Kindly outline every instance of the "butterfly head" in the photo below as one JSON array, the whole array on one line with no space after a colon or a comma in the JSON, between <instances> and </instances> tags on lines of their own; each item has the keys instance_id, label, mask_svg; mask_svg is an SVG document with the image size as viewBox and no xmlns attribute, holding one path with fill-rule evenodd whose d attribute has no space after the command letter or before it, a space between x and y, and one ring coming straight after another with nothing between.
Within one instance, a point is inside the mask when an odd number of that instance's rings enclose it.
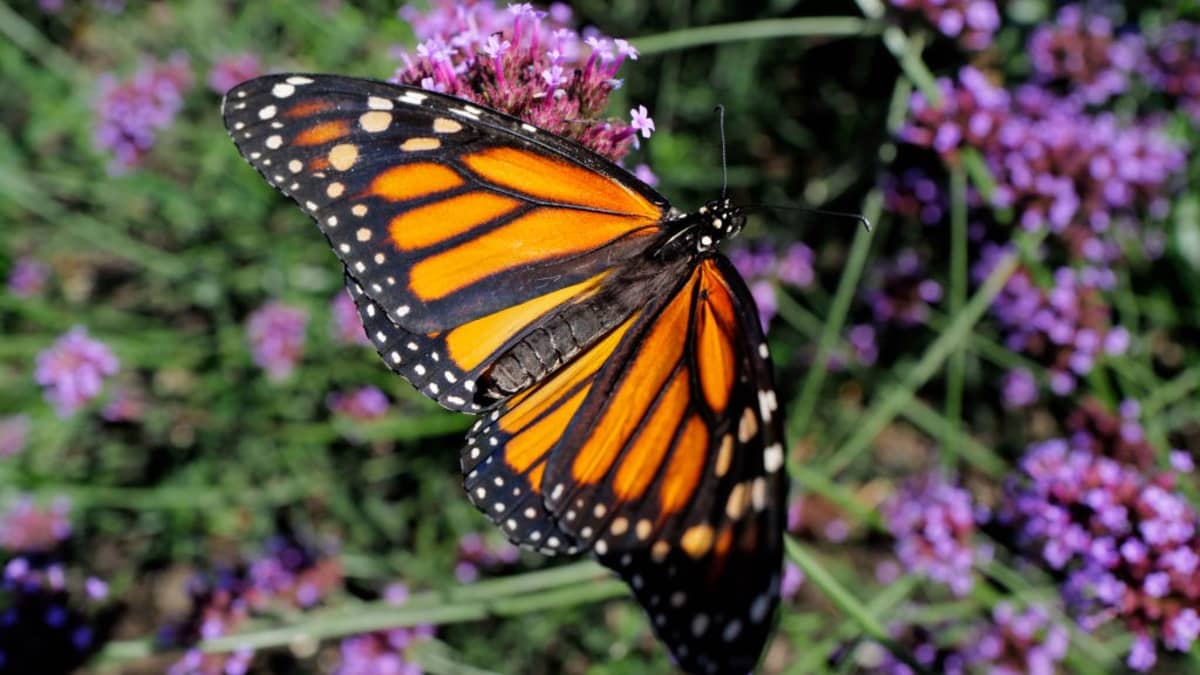
<instances>
[{"instance_id":1,"label":"butterfly head","mask_svg":"<svg viewBox=\"0 0 1200 675\"><path fill-rule=\"evenodd\" d=\"M746 222L745 213L742 208L734 206L728 197L716 200L711 200L699 209L696 215L698 222L698 234L696 238L696 245L699 252L706 252L716 247L720 242L736 236L741 230Z\"/></svg>"}]
</instances>

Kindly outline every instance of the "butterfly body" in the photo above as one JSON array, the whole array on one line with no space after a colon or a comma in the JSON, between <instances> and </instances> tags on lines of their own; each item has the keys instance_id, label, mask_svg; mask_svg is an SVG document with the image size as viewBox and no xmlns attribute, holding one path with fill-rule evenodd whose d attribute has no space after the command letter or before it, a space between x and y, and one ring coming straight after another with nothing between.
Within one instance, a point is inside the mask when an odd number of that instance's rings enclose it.
<instances>
[{"instance_id":1,"label":"butterfly body","mask_svg":"<svg viewBox=\"0 0 1200 675\"><path fill-rule=\"evenodd\" d=\"M769 634L779 592L786 479L782 427L767 348L750 292L717 245L740 231L745 216L724 197L685 215L630 173L585 148L501 113L455 98L408 87L338 76L282 74L255 79L233 88L222 105L227 127L242 154L265 178L313 216L339 258L368 335L388 366L448 409L479 415L459 456L467 495L513 542L551 555L589 551L626 580L680 666L690 673L742 675L753 668Z\"/></svg>"}]
</instances>

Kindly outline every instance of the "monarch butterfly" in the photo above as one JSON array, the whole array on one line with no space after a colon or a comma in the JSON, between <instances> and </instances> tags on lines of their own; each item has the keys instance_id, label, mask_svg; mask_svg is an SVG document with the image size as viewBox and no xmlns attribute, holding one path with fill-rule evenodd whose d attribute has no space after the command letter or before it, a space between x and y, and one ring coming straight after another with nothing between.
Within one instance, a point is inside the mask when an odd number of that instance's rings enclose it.
<instances>
[{"instance_id":1,"label":"monarch butterfly","mask_svg":"<svg viewBox=\"0 0 1200 675\"><path fill-rule=\"evenodd\" d=\"M228 92L222 107L227 128L242 155L275 187L314 217L340 259L367 333L388 366L447 409L478 415L461 455L465 489L473 503L515 543L549 554L589 551L625 579L679 665L689 673L745 673L753 669L768 637L779 596L786 480L782 430L767 347L753 300L737 271L715 247L741 230L745 213L725 198L708 202L695 213L682 213L630 173L582 146L499 112L435 92L369 80L327 75L279 74L249 80Z\"/></svg>"}]
</instances>

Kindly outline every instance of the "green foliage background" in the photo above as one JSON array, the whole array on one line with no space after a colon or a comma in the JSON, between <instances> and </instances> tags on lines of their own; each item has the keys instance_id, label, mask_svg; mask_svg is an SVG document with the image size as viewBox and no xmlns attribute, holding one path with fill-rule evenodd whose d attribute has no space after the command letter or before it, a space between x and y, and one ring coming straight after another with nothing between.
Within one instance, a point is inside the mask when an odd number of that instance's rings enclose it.
<instances>
[{"instance_id":1,"label":"green foliage background","mask_svg":"<svg viewBox=\"0 0 1200 675\"><path fill-rule=\"evenodd\" d=\"M253 50L268 68L387 78L397 64L388 48L413 41L391 2L243 3L183 0L169 3L133 3L116 15L76 2L61 16L44 15L33 2L0 4L0 191L1 271L31 251L53 267L52 291L37 299L0 295L0 412L27 411L34 430L26 453L0 462L0 496L69 497L73 506L73 561L107 578L125 616L95 669L154 673L171 661L147 640L178 605L181 573L249 553L281 529L337 543L350 582L318 611L257 619L247 635L207 645L224 650L248 641L268 649L262 672L316 672L328 667L335 642L314 650L308 641L409 622L439 621L438 641L417 650L428 672L635 674L669 669L639 609L597 566L525 555L507 578L459 587L453 573L458 536L491 528L461 495L456 455L468 418L443 411L387 372L371 349L339 345L330 336L329 299L341 288L342 270L306 216L266 185L238 156L221 126L218 96L202 83L215 59ZM857 661L844 655L892 621L977 616L1002 599L1049 599L1055 595L1052 579L994 561L971 596L955 600L907 576L883 588L871 570L890 550L875 507L896 479L940 462L961 469L986 501L1025 444L1055 428L1054 406L1020 418L999 406L995 383L1005 367L1028 364L976 325L996 288L987 286L886 348L895 356L886 366L828 374L804 365L839 349L847 318L863 311L852 292L874 257L911 243L941 253L938 274L965 288L965 278L950 269L948 230L902 228L881 211L878 175L901 152L890 140L913 85L957 68L963 56L940 41L921 55L927 33L882 22L875 2L622 0L573 2L577 15L612 35L632 37L644 56L626 65L612 111L646 103L659 129L642 154L675 204L688 209L717 194L722 181L714 105L726 105L730 188L739 202L802 205L867 214L875 232L861 231L854 220L770 212L756 217L742 236L782 245L803 240L817 252L818 282L802 296L783 295L770 339L794 447L796 489L818 494L851 520L853 534L845 544L806 538L789 551L810 577L798 601L785 609L763 673L852 672ZM1200 194L1192 187L1173 209L1167 263L1129 268L1114 305L1140 337L1130 355L1105 364L1086 386L1106 403L1139 397L1147 432L1160 450L1195 441L1200 373L1195 357ZM97 74L128 74L147 56L164 58L181 49L189 55L196 78L183 112L136 170L112 176L91 140ZM30 378L35 355L74 324L84 324L119 355L123 381L144 391L149 405L142 423L113 426L88 413L58 420ZM284 383L270 383L250 359L243 326L248 313L271 298L304 308L311 314L302 366ZM357 424L329 416L327 393L364 384L378 385L395 401L390 417ZM1117 671L1128 637L1075 632L1068 664L1074 673ZM1028 70L1018 36L1051 8L1024 0L1008 4L1008 25L998 38L1007 71ZM425 592L401 609L369 598L395 578ZM1180 349L1179 367L1163 368L1150 354L1164 344ZM1178 668L1200 668L1200 656L1176 660ZM1180 136L1194 142L1196 130L1179 126Z\"/></svg>"}]
</instances>

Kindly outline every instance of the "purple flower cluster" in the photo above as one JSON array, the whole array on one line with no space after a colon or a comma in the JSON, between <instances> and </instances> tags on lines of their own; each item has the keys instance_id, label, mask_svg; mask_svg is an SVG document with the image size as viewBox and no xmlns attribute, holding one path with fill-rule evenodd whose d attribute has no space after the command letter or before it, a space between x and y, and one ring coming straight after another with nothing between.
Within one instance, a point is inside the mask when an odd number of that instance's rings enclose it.
<instances>
[{"instance_id":1,"label":"purple flower cluster","mask_svg":"<svg viewBox=\"0 0 1200 675\"><path fill-rule=\"evenodd\" d=\"M340 662L334 671L334 675L421 675L423 671L417 663L407 660L406 655L408 649L415 642L432 638L435 633L435 626L427 624L397 628L352 636L342 640L339 651ZM407 587L402 584L393 584L386 590L385 601L398 607L407 601L408 594Z\"/></svg>"},{"instance_id":2,"label":"purple flower cluster","mask_svg":"<svg viewBox=\"0 0 1200 675\"><path fill-rule=\"evenodd\" d=\"M263 73L259 57L252 53L241 53L243 54L229 55L221 58L212 66L207 77L207 83L211 90L222 96L235 86L240 83L258 76Z\"/></svg>"},{"instance_id":3,"label":"purple flower cluster","mask_svg":"<svg viewBox=\"0 0 1200 675\"><path fill-rule=\"evenodd\" d=\"M373 386L366 386L344 393L331 393L326 401L331 412L361 421L367 421L377 419L385 415L389 407L388 397L379 389Z\"/></svg>"},{"instance_id":4,"label":"purple flower cluster","mask_svg":"<svg viewBox=\"0 0 1200 675\"><path fill-rule=\"evenodd\" d=\"M1140 40L1136 35L1115 36L1112 22L1104 15L1090 12L1082 6L1073 4L1062 7L1058 12L1055 23L1040 25L1031 35L1027 49L1037 81L1041 83L1062 85L1073 96L1080 96L1085 103L1098 104L1127 89L1129 74L1137 67L1142 48Z\"/></svg>"},{"instance_id":5,"label":"purple flower cluster","mask_svg":"<svg viewBox=\"0 0 1200 675\"><path fill-rule=\"evenodd\" d=\"M305 311L276 302L269 302L250 315L247 321L247 336L254 361L266 371L269 378L278 381L288 377L302 356L308 315Z\"/></svg>"},{"instance_id":6,"label":"purple flower cluster","mask_svg":"<svg viewBox=\"0 0 1200 675\"><path fill-rule=\"evenodd\" d=\"M21 298L30 298L41 294L44 288L49 275L49 270L44 264L32 257L23 257L16 260L10 270L7 285L8 290L13 296Z\"/></svg>"},{"instance_id":7,"label":"purple flower cluster","mask_svg":"<svg viewBox=\"0 0 1200 675\"><path fill-rule=\"evenodd\" d=\"M180 646L233 633L245 621L272 608L286 608L292 611L310 609L343 583L342 565L336 557L286 538L275 538L268 542L264 556L249 563L230 568L221 568L193 579L187 590L192 601L187 617L164 627L159 640L167 645ZM191 649L167 671L171 675L240 675L248 671L254 650L241 649L229 654L208 654L196 649Z\"/></svg>"},{"instance_id":8,"label":"purple flower cluster","mask_svg":"<svg viewBox=\"0 0 1200 675\"><path fill-rule=\"evenodd\" d=\"M919 12L945 36L957 40L966 48L972 50L983 50L991 44L995 33L1000 27L1001 19L995 0L889 0L892 6L911 12Z\"/></svg>"},{"instance_id":9,"label":"purple flower cluster","mask_svg":"<svg viewBox=\"0 0 1200 675\"><path fill-rule=\"evenodd\" d=\"M487 570L515 563L519 556L519 548L507 542L495 544L488 541L479 533L470 533L460 537L455 568L456 578L462 583L471 583L478 579L482 570Z\"/></svg>"},{"instance_id":10,"label":"purple flower cluster","mask_svg":"<svg viewBox=\"0 0 1200 675\"><path fill-rule=\"evenodd\" d=\"M1174 179L1185 166L1185 153L1168 140L1157 121L1126 122L1109 112L1088 113L1077 98L1056 96L1038 85L1023 85L1013 94L989 82L985 75L973 67L963 67L956 82L940 78L941 103L933 106L919 92L912 96L909 121L899 134L904 141L936 150L947 162L957 162L963 147L979 150L998 185L992 198L994 205L1016 209L1019 224L1028 230L1049 229L1065 241L1073 256L1100 263L1112 262L1121 256L1113 235L1117 232L1139 236L1138 217L1145 213L1157 219L1165 216ZM1151 229L1141 233L1146 254L1153 258L1162 248L1162 233Z\"/></svg>"},{"instance_id":11,"label":"purple flower cluster","mask_svg":"<svg viewBox=\"0 0 1200 675\"><path fill-rule=\"evenodd\" d=\"M925 263L914 249L905 248L898 251L892 259L879 261L871 267L864 286L864 299L872 310L875 323L879 325L894 324L901 327L910 327L923 324L928 318L930 307L942 299L942 287L937 281L928 277Z\"/></svg>"},{"instance_id":12,"label":"purple flower cluster","mask_svg":"<svg viewBox=\"0 0 1200 675\"><path fill-rule=\"evenodd\" d=\"M101 615L100 605L107 595L107 584L94 576L80 582L61 564L24 556L9 559L0 581L0 594L5 600L0 606L0 671L16 673L35 672L74 672L98 647L110 621Z\"/></svg>"},{"instance_id":13,"label":"purple flower cluster","mask_svg":"<svg viewBox=\"0 0 1200 675\"><path fill-rule=\"evenodd\" d=\"M896 540L895 551L903 567L922 574L935 581L948 586L955 595L965 595L973 586L973 565L978 557L987 557L986 549L976 549L972 541L976 530L977 514L969 492L952 484L936 473L929 473L910 480L900 487L881 509L890 531Z\"/></svg>"},{"instance_id":14,"label":"purple flower cluster","mask_svg":"<svg viewBox=\"0 0 1200 675\"><path fill-rule=\"evenodd\" d=\"M31 421L28 415L18 414L0 418L0 459L15 456L24 450L32 427Z\"/></svg>"},{"instance_id":15,"label":"purple flower cluster","mask_svg":"<svg viewBox=\"0 0 1200 675\"><path fill-rule=\"evenodd\" d=\"M393 81L455 95L508 113L555 134L574 140L617 162L636 144L638 133L648 139L655 126L643 105L630 111L631 122L602 118L610 93L622 84L615 76L626 59L636 60L638 53L627 41L594 34L581 35L567 26L572 14L567 6L557 2L548 12L536 10L528 3L511 4L503 11L487 0L471 4L438 0L427 14L408 7L400 12L411 24L420 42L415 56L400 52L404 65L393 75Z\"/></svg>"},{"instance_id":16,"label":"purple flower cluster","mask_svg":"<svg viewBox=\"0 0 1200 675\"><path fill-rule=\"evenodd\" d=\"M75 326L36 357L34 381L43 387L45 398L54 406L59 417L67 418L100 394L105 378L115 375L119 368L119 361L106 345L89 337L85 328L81 326Z\"/></svg>"},{"instance_id":17,"label":"purple flower cluster","mask_svg":"<svg viewBox=\"0 0 1200 675\"><path fill-rule=\"evenodd\" d=\"M191 86L192 74L186 55L177 54L168 61L145 63L129 80L119 81L111 74L102 75L98 82L99 93L94 106L98 122L94 132L94 142L99 149L114 154L108 170L113 173L119 173L136 166L153 145L158 132L170 126L183 105L183 93Z\"/></svg>"},{"instance_id":18,"label":"purple flower cluster","mask_svg":"<svg viewBox=\"0 0 1200 675\"><path fill-rule=\"evenodd\" d=\"M361 345L369 345L370 341L366 334L355 304L347 292L342 291L335 294L331 302L331 312L332 318L331 333L336 340L344 344Z\"/></svg>"},{"instance_id":19,"label":"purple flower cluster","mask_svg":"<svg viewBox=\"0 0 1200 675\"><path fill-rule=\"evenodd\" d=\"M1175 22L1148 36L1147 53L1141 63L1140 72L1154 88L1176 99L1183 110L1200 124L1200 24L1187 22Z\"/></svg>"},{"instance_id":20,"label":"purple flower cluster","mask_svg":"<svg viewBox=\"0 0 1200 675\"><path fill-rule=\"evenodd\" d=\"M1016 208L1021 226L1032 231L1046 227L1064 237L1076 256L1099 262L1112 262L1117 256L1100 237L1120 221L1144 212L1157 219L1166 215L1171 179L1185 166L1185 153L1168 140L1157 123L1122 123L1111 113L1086 114L1072 101L1049 96L1044 90L1027 85L1016 92L1017 111L1005 125L996 145L984 153L1000 185L994 198L997 204Z\"/></svg>"},{"instance_id":21,"label":"purple flower cluster","mask_svg":"<svg viewBox=\"0 0 1200 675\"><path fill-rule=\"evenodd\" d=\"M812 285L815 276L813 251L806 245L798 242L791 245L779 256L774 247L760 242L745 245L730 252L729 258L747 283L756 303L764 331L777 313L778 305L776 294L777 284L797 289L803 289Z\"/></svg>"},{"instance_id":22,"label":"purple flower cluster","mask_svg":"<svg viewBox=\"0 0 1200 675\"><path fill-rule=\"evenodd\" d=\"M1139 637L1127 660L1133 669L1148 670L1155 661L1155 639L1172 650L1188 651L1200 633L1200 534L1196 509L1174 488L1174 474L1143 475L1137 468L1093 451L1104 441L1077 431L1071 438L1057 438L1031 445L1021 462L1019 475L1010 481L1001 520L1016 529L1019 546L1041 558L1046 565L1067 575L1062 594L1088 628L1116 618Z\"/></svg>"},{"instance_id":23,"label":"purple flower cluster","mask_svg":"<svg viewBox=\"0 0 1200 675\"><path fill-rule=\"evenodd\" d=\"M98 604L107 597L107 584L95 577L84 577L71 573L57 558L57 550L70 537L69 507L63 499L47 507L42 507L23 497L0 516L0 557L7 557L0 580L0 672L69 672L82 663L100 642L97 632L101 623Z\"/></svg>"},{"instance_id":24,"label":"purple flower cluster","mask_svg":"<svg viewBox=\"0 0 1200 675\"><path fill-rule=\"evenodd\" d=\"M1042 607L1033 605L1020 612L1005 602L994 607L989 617L975 621L966 627L936 626L931 629L924 626L894 626L891 631L899 643L907 647L917 662L932 672L960 675L971 673L990 673L994 675L1054 675L1066 654L1069 644L1069 632L1065 626L1054 623L1048 612ZM913 669L887 653L879 671L890 675L913 675ZM949 644L937 636L956 633L960 638Z\"/></svg>"},{"instance_id":25,"label":"purple flower cluster","mask_svg":"<svg viewBox=\"0 0 1200 675\"><path fill-rule=\"evenodd\" d=\"M1111 326L1111 311L1101 292L1116 283L1111 269L1088 267L1077 269L1063 267L1053 272L1053 285L1047 289L1040 288L1026 269L1020 268L1009 279L993 303L992 312L999 321L1008 349L1034 357L1047 367L1050 389L1060 396L1075 392L1079 378L1087 375L1104 354L1117 355L1126 352L1130 338L1128 331L1120 326ZM977 281L988 275L1003 252L998 246L986 249L974 271ZM1021 398L1028 396L1029 382L1021 385Z\"/></svg>"},{"instance_id":26,"label":"purple flower cluster","mask_svg":"<svg viewBox=\"0 0 1200 675\"><path fill-rule=\"evenodd\" d=\"M934 225L941 222L947 211L947 197L942 186L925 172L915 168L905 170L898 175L890 173L884 174L881 185L884 195L884 206L889 213L907 218L913 218L926 225Z\"/></svg>"}]
</instances>

